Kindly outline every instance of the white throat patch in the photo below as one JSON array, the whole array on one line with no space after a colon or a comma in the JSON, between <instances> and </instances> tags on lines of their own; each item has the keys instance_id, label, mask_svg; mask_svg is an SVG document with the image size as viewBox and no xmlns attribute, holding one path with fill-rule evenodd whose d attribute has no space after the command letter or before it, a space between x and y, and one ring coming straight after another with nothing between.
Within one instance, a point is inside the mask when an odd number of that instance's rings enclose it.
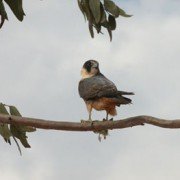
<instances>
[{"instance_id":1,"label":"white throat patch","mask_svg":"<svg viewBox=\"0 0 180 180\"><path fill-rule=\"evenodd\" d=\"M88 73L86 69L82 68L81 71L81 75L82 79L90 78L90 77L94 76L94 74Z\"/></svg>"}]
</instances>

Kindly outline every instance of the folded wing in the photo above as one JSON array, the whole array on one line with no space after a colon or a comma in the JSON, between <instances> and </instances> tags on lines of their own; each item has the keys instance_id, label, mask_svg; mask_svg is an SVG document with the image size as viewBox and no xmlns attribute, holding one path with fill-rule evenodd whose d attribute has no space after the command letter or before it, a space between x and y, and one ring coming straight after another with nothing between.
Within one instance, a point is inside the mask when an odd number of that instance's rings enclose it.
<instances>
[{"instance_id":1,"label":"folded wing","mask_svg":"<svg viewBox=\"0 0 180 180\"><path fill-rule=\"evenodd\" d=\"M85 100L95 99L103 97L113 97L117 95L118 91L114 83L107 79L104 75L100 74L99 75L93 76L94 77L84 79L79 82L79 93L81 97Z\"/></svg>"}]
</instances>

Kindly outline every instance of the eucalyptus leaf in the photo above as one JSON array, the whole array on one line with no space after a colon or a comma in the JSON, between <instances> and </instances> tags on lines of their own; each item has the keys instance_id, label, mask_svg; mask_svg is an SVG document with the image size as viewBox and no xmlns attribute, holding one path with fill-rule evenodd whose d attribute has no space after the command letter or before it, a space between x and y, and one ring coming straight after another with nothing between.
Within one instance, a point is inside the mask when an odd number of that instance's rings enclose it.
<instances>
[{"instance_id":1,"label":"eucalyptus leaf","mask_svg":"<svg viewBox=\"0 0 180 180\"><path fill-rule=\"evenodd\" d=\"M118 7L119 11L119 15L125 17L132 17L132 15L125 14L127 13L122 9Z\"/></svg>"},{"instance_id":2,"label":"eucalyptus leaf","mask_svg":"<svg viewBox=\"0 0 180 180\"><path fill-rule=\"evenodd\" d=\"M89 7L92 13L96 23L98 24L100 21L101 17L100 4L100 0L89 0Z\"/></svg>"},{"instance_id":3,"label":"eucalyptus leaf","mask_svg":"<svg viewBox=\"0 0 180 180\"><path fill-rule=\"evenodd\" d=\"M28 126L21 125L11 124L10 127L11 133L20 140L24 147L29 148L30 148L30 144L29 146L27 139L26 132L34 132L36 129L32 127ZM11 115L16 116L22 117L20 116L22 116L18 110L15 106L9 106L9 110Z\"/></svg>"},{"instance_id":4,"label":"eucalyptus leaf","mask_svg":"<svg viewBox=\"0 0 180 180\"><path fill-rule=\"evenodd\" d=\"M110 41L112 41L112 32L110 28L107 28L108 34L109 32Z\"/></svg>"},{"instance_id":5,"label":"eucalyptus leaf","mask_svg":"<svg viewBox=\"0 0 180 180\"><path fill-rule=\"evenodd\" d=\"M0 103L0 114L2 114L9 115L9 114L6 108L5 109L5 105L2 103Z\"/></svg>"},{"instance_id":6,"label":"eucalyptus leaf","mask_svg":"<svg viewBox=\"0 0 180 180\"><path fill-rule=\"evenodd\" d=\"M18 125L18 127L21 131L26 132L32 132L36 131L36 128L30 126ZM22 117L22 116L18 110L15 106L9 106L9 110L11 115Z\"/></svg>"},{"instance_id":7,"label":"eucalyptus leaf","mask_svg":"<svg viewBox=\"0 0 180 180\"><path fill-rule=\"evenodd\" d=\"M84 16L84 17L86 21L86 15L84 7L82 0L76 0L78 1L78 5L81 11Z\"/></svg>"},{"instance_id":8,"label":"eucalyptus leaf","mask_svg":"<svg viewBox=\"0 0 180 180\"><path fill-rule=\"evenodd\" d=\"M104 0L104 6L106 11L107 11L115 17L118 17L119 15L119 9L117 5L116 7L116 5L113 1L109 0Z\"/></svg>"},{"instance_id":9,"label":"eucalyptus leaf","mask_svg":"<svg viewBox=\"0 0 180 180\"><path fill-rule=\"evenodd\" d=\"M89 20L92 21L92 15L90 11L89 5L89 1L87 0L82 0L82 4L84 11L85 15L86 15L88 22Z\"/></svg>"},{"instance_id":10,"label":"eucalyptus leaf","mask_svg":"<svg viewBox=\"0 0 180 180\"><path fill-rule=\"evenodd\" d=\"M21 141L22 145L26 148L30 148L31 147L28 142L27 139L26 133L22 131L21 130L17 125L11 125L10 127L11 133Z\"/></svg>"},{"instance_id":11,"label":"eucalyptus leaf","mask_svg":"<svg viewBox=\"0 0 180 180\"><path fill-rule=\"evenodd\" d=\"M85 12L88 22L89 31L92 38L94 38L93 24L95 24L95 21L89 6L89 0L82 0L82 1L84 8Z\"/></svg>"},{"instance_id":12,"label":"eucalyptus leaf","mask_svg":"<svg viewBox=\"0 0 180 180\"><path fill-rule=\"evenodd\" d=\"M11 144L10 137L11 137L11 133L9 129L8 125L4 124L0 124L0 133L3 138L4 138L5 142L9 143L10 144Z\"/></svg>"},{"instance_id":13,"label":"eucalyptus leaf","mask_svg":"<svg viewBox=\"0 0 180 180\"><path fill-rule=\"evenodd\" d=\"M84 15L87 18L89 31L92 38L94 38L94 28L96 29L97 33L102 33L101 31L102 27L106 28L108 32L110 37L110 41L112 41L112 31L116 29L116 20L115 18L119 17L119 15L126 17L130 17L131 15L126 14L126 12L115 4L113 0L104 0L103 2L100 0L78 0L78 4L81 11ZM108 19L107 17L108 14Z\"/></svg>"},{"instance_id":14,"label":"eucalyptus leaf","mask_svg":"<svg viewBox=\"0 0 180 180\"><path fill-rule=\"evenodd\" d=\"M8 126L8 124L6 124L0 123L0 132L1 136L5 139L4 140L10 144L11 131L10 130ZM9 114L7 110L4 105L5 104L0 103L0 114L10 115Z\"/></svg>"},{"instance_id":15,"label":"eucalyptus leaf","mask_svg":"<svg viewBox=\"0 0 180 180\"><path fill-rule=\"evenodd\" d=\"M94 38L94 35L93 26L91 22L89 22L89 31L92 38Z\"/></svg>"},{"instance_id":16,"label":"eucalyptus leaf","mask_svg":"<svg viewBox=\"0 0 180 180\"><path fill-rule=\"evenodd\" d=\"M105 28L109 28L109 22L107 21L104 22L100 24Z\"/></svg>"},{"instance_id":17,"label":"eucalyptus leaf","mask_svg":"<svg viewBox=\"0 0 180 180\"><path fill-rule=\"evenodd\" d=\"M0 0L0 14L4 19L8 19L6 11L2 0Z\"/></svg>"},{"instance_id":18,"label":"eucalyptus leaf","mask_svg":"<svg viewBox=\"0 0 180 180\"><path fill-rule=\"evenodd\" d=\"M9 110L11 115L18 116L22 117L22 116L18 110L15 106L9 106Z\"/></svg>"},{"instance_id":19,"label":"eucalyptus leaf","mask_svg":"<svg viewBox=\"0 0 180 180\"><path fill-rule=\"evenodd\" d=\"M101 25L99 24L95 24L94 27L96 29L97 33L100 33L101 31Z\"/></svg>"},{"instance_id":20,"label":"eucalyptus leaf","mask_svg":"<svg viewBox=\"0 0 180 180\"><path fill-rule=\"evenodd\" d=\"M3 26L5 19L8 20L8 18L4 5L2 0L0 0L0 15L1 17L0 28Z\"/></svg>"},{"instance_id":21,"label":"eucalyptus leaf","mask_svg":"<svg viewBox=\"0 0 180 180\"><path fill-rule=\"evenodd\" d=\"M22 0L4 0L9 6L14 14L20 22L21 21L22 21L25 14L22 6Z\"/></svg>"},{"instance_id":22,"label":"eucalyptus leaf","mask_svg":"<svg viewBox=\"0 0 180 180\"><path fill-rule=\"evenodd\" d=\"M109 26L111 30L115 30L116 28L116 22L115 18L111 15L108 16Z\"/></svg>"},{"instance_id":23,"label":"eucalyptus leaf","mask_svg":"<svg viewBox=\"0 0 180 180\"><path fill-rule=\"evenodd\" d=\"M101 23L107 22L107 17L102 3L100 3L101 19L100 22Z\"/></svg>"}]
</instances>

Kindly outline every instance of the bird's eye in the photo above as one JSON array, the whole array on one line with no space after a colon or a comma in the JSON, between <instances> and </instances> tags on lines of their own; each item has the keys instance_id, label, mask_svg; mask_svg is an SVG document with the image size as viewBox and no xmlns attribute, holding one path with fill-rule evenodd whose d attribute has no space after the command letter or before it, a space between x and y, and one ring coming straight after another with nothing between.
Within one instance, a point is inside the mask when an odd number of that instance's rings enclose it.
<instances>
[{"instance_id":1,"label":"bird's eye","mask_svg":"<svg viewBox=\"0 0 180 180\"><path fill-rule=\"evenodd\" d=\"M89 73L91 70L92 63L89 61L88 61L84 64L84 67Z\"/></svg>"},{"instance_id":2,"label":"bird's eye","mask_svg":"<svg viewBox=\"0 0 180 180\"><path fill-rule=\"evenodd\" d=\"M88 62L88 66L91 66L93 64L90 62Z\"/></svg>"}]
</instances>

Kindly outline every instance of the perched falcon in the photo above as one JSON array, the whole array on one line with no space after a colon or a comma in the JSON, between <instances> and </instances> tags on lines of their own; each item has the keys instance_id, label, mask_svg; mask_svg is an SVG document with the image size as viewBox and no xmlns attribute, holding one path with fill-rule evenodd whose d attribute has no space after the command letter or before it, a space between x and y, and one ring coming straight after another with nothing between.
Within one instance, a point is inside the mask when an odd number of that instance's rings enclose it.
<instances>
[{"instance_id":1,"label":"perched falcon","mask_svg":"<svg viewBox=\"0 0 180 180\"><path fill-rule=\"evenodd\" d=\"M106 112L106 120L108 120L108 115L114 116L117 115L116 106L120 106L122 104L130 104L132 100L121 95L134 95L134 93L130 92L126 92L117 90L115 84L108 79L100 72L99 68L99 64L97 61L93 60L89 60L84 63L81 72L82 79L80 80L78 90L79 88L79 94L81 98L85 101L89 115L89 120L92 120L91 115L92 109L94 109L98 111L105 110Z\"/></svg>"}]
</instances>

